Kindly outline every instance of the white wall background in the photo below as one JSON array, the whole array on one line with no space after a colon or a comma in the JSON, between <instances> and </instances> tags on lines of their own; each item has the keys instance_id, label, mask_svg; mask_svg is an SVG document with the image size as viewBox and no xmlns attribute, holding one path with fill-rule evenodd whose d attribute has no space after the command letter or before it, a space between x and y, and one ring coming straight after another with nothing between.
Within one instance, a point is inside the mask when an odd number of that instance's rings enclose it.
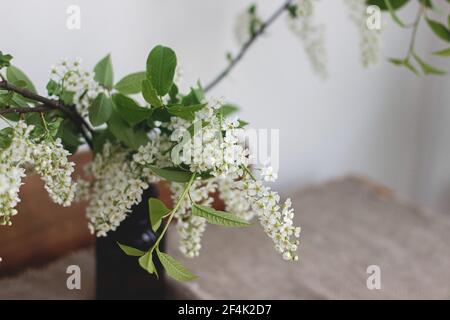
<instances>
[{"instance_id":1,"label":"white wall background","mask_svg":"<svg viewBox=\"0 0 450 320\"><path fill-rule=\"evenodd\" d=\"M450 212L450 126L450 103L449 78L416 77L385 62L375 69L365 71L359 63L358 35L341 1L321 1L318 7L318 18L327 25L327 42L331 77L326 81L321 81L312 73L300 43L288 30L282 18L269 31L264 39L259 40L242 63L212 94L225 97L243 107L242 116L256 128L281 128L281 161L279 185L286 193L293 188L349 173L362 173L397 190L400 195L415 203L443 212ZM232 34L234 17L251 1L235 0L220 1L204 0L94 0L49 0L33 1L17 0L2 3L0 49L15 56L15 64L25 70L39 88L43 90L49 73L49 67L63 57L82 56L85 66L91 67L108 52L112 52L117 80L125 74L143 69L149 50L155 45L161 43L174 48L183 66L186 86L200 78L206 83L225 65L224 52L236 48ZM401 56L405 53L410 35L388 22L383 37L383 56ZM82 28L78 32L66 29L66 8L72 4L80 5L82 12ZM420 34L419 46L422 53L445 46L425 31ZM266 16L283 1L259 0L259 6L262 15ZM443 59L440 64L450 70L450 64ZM405 11L401 15L411 18L412 12Z\"/></svg>"}]
</instances>

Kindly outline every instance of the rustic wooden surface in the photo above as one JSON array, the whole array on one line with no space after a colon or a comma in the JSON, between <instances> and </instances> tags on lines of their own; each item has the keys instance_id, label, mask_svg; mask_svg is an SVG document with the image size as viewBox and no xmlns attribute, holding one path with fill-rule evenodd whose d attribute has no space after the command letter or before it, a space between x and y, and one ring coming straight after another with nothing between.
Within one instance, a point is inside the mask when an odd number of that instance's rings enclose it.
<instances>
[{"instance_id":1,"label":"rustic wooden surface","mask_svg":"<svg viewBox=\"0 0 450 320\"><path fill-rule=\"evenodd\" d=\"M16 272L29 266L42 264L67 253L92 244L93 239L88 230L84 212L85 204L78 204L65 208L52 203L44 189L41 179L35 174L24 179L24 184L21 188L21 202L18 206L18 214L12 218L13 226L0 226L0 256L3 260L0 266L0 276ZM82 167L90 158L89 154L84 153L76 155L72 158L77 164L74 177L82 173Z\"/></svg>"},{"instance_id":2,"label":"rustic wooden surface","mask_svg":"<svg viewBox=\"0 0 450 320\"><path fill-rule=\"evenodd\" d=\"M51 202L40 178L34 174L24 179L24 184L21 188L21 202L18 206L19 213L12 218L13 226L0 226L0 256L3 260L0 264L0 277L18 272L28 267L41 265L81 248L93 245L95 239L88 231L85 213L85 204L75 204L68 208L64 208ZM83 176L83 166L92 159L90 153L79 153L71 158L76 164L76 171L73 177ZM164 183L159 183L158 189L161 198L169 207L171 202L169 191Z\"/></svg>"},{"instance_id":3,"label":"rustic wooden surface","mask_svg":"<svg viewBox=\"0 0 450 320\"><path fill-rule=\"evenodd\" d=\"M427 213L398 202L388 189L359 178L346 178L308 189L293 194L293 203L297 213L296 222L303 227L302 243L300 249L301 262L297 263L285 263L275 252L270 241L257 225L246 230L222 228L209 225L205 235L201 257L193 259L182 258L177 249L177 238L173 228L170 229L168 250L201 277L197 281L185 284L172 282L171 287L175 298L208 299L370 299L404 299L421 298L450 299L450 216ZM74 256L64 258L41 269L34 269L14 277L0 280L0 298L14 298L57 297L61 299L88 299L93 297L93 274L94 258L92 250L84 249ZM65 288L67 276L64 272L67 265L77 262L82 265L84 289L79 295ZM381 290L370 290L366 288L367 270L368 265L378 265L381 269Z\"/></svg>"},{"instance_id":4,"label":"rustic wooden surface","mask_svg":"<svg viewBox=\"0 0 450 320\"><path fill-rule=\"evenodd\" d=\"M228 229L209 225L204 236L201 257L194 259L183 258L176 249L176 235L172 232L168 246L172 253L199 276L199 280L191 283L173 283L173 288L180 296L201 299L397 299L429 298L440 299L450 299L450 216L427 213L399 202L388 189L360 178L346 178L301 191L293 196L293 205L296 210L296 223L302 226L299 263L284 262L274 251L271 242L257 225L248 230ZM366 285L367 269L371 265L378 265L381 269L381 290L369 290Z\"/></svg>"}]
</instances>

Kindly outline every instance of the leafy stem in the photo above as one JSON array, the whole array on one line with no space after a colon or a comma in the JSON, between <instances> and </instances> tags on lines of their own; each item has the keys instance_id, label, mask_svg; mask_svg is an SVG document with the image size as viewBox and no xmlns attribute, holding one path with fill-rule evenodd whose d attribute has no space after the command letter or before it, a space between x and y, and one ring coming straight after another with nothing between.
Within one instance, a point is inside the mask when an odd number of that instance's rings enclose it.
<instances>
[{"instance_id":1,"label":"leafy stem","mask_svg":"<svg viewBox=\"0 0 450 320\"><path fill-rule=\"evenodd\" d=\"M177 212L181 204L184 199L188 194L191 187L195 179L196 175L195 173L194 173L186 184L185 188L174 207L171 211L168 217L168 219L162 231L154 245L153 248L154 249L158 250L159 244L160 242L163 238L174 216L175 212Z\"/></svg>"},{"instance_id":2,"label":"leafy stem","mask_svg":"<svg viewBox=\"0 0 450 320\"><path fill-rule=\"evenodd\" d=\"M417 13L415 20L412 25L412 30L410 44L409 46L407 55L405 60L409 60L410 57L414 54L418 28L422 17L425 11L425 7L422 1L420 3L420 7Z\"/></svg>"}]
</instances>

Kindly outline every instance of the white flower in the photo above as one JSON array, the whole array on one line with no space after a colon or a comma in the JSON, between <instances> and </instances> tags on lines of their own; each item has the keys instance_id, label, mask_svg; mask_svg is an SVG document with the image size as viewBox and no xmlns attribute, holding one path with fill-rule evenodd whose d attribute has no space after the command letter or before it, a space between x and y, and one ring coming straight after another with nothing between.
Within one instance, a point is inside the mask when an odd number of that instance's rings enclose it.
<instances>
[{"instance_id":1,"label":"white flower","mask_svg":"<svg viewBox=\"0 0 450 320\"><path fill-rule=\"evenodd\" d=\"M13 129L11 146L1 151L0 164L0 212L1 224L11 225L10 217L17 214L16 205L20 200L18 196L21 180L25 175L25 168L34 168L35 172L40 174L45 183L45 187L54 202L66 206L70 205L74 197L76 185L72 183L71 176L74 164L67 160L68 152L62 146L59 140L55 141L48 140L40 141L31 141L30 134L35 127L26 125L25 121L19 121Z\"/></svg>"},{"instance_id":2,"label":"white flower","mask_svg":"<svg viewBox=\"0 0 450 320\"><path fill-rule=\"evenodd\" d=\"M149 170L145 170L138 162L128 160L128 152L119 147L114 147L106 143L101 153L96 155L93 162L89 164L86 170L87 174L92 176L92 183L83 182L82 184L85 189L87 188L91 192L83 191L84 195L90 194L88 206L86 210L86 214L89 220L89 229L98 236L106 236L107 232L115 230L131 211L132 206L141 202L143 191L149 187L149 183L156 183L159 179L152 175ZM141 162L143 159L138 157Z\"/></svg>"},{"instance_id":3,"label":"white flower","mask_svg":"<svg viewBox=\"0 0 450 320\"><path fill-rule=\"evenodd\" d=\"M361 61L364 67L368 67L376 65L379 61L380 51L380 42L379 40L380 30L370 30L367 26L367 19L368 17L366 13L367 5L365 0L344 0L344 2L347 6L349 10L349 14L351 19L357 27L360 37Z\"/></svg>"},{"instance_id":4,"label":"white flower","mask_svg":"<svg viewBox=\"0 0 450 320\"><path fill-rule=\"evenodd\" d=\"M274 182L277 180L278 176L278 175L273 169L273 168L274 167L269 166L261 168L261 176L265 181L270 182Z\"/></svg>"},{"instance_id":5,"label":"white flower","mask_svg":"<svg viewBox=\"0 0 450 320\"><path fill-rule=\"evenodd\" d=\"M75 196L76 184L72 182L71 176L74 170L74 163L68 161L67 157L71 154L67 151L63 147L59 138L55 141L48 140L38 144L33 149L32 156L35 172L39 174L45 183L45 188L54 202L66 207L70 206Z\"/></svg>"},{"instance_id":6,"label":"white flower","mask_svg":"<svg viewBox=\"0 0 450 320\"><path fill-rule=\"evenodd\" d=\"M74 95L74 102L79 113L85 117L88 113L88 109L93 100L101 93L106 91L94 78L95 74L84 70L81 65L81 59L77 58L73 62L66 59L62 60L58 65L51 67L50 78L62 86L65 91L72 92Z\"/></svg>"},{"instance_id":7,"label":"white flower","mask_svg":"<svg viewBox=\"0 0 450 320\"><path fill-rule=\"evenodd\" d=\"M314 18L315 0L297 0L296 2L297 8L295 17L290 14L288 17L288 26L294 34L298 36L303 43L304 49L310 61L313 70L322 78L327 78L328 74L327 67L327 55L325 47L324 32L324 26L316 24Z\"/></svg>"},{"instance_id":8,"label":"white flower","mask_svg":"<svg viewBox=\"0 0 450 320\"><path fill-rule=\"evenodd\" d=\"M199 181L194 181L189 193L189 198L186 198L181 204L178 211L174 213L177 220L177 229L179 236L179 247L181 252L188 257L195 257L199 255L201 247L201 239L206 227L206 221L203 217L192 216L190 199L195 203L207 206L212 204L213 200L209 195L216 190L217 186L213 180L209 180L205 182ZM179 198L184 189L184 185L177 183L171 183L170 188L172 192L172 198L175 203Z\"/></svg>"}]
</instances>

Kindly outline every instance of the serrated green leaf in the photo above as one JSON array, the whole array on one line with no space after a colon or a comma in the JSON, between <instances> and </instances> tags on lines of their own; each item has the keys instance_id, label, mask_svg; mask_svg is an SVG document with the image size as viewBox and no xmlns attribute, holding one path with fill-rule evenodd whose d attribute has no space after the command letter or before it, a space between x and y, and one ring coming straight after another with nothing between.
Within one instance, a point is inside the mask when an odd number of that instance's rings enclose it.
<instances>
[{"instance_id":1,"label":"serrated green leaf","mask_svg":"<svg viewBox=\"0 0 450 320\"><path fill-rule=\"evenodd\" d=\"M160 100L156 91L149 80L144 80L142 83L142 94L145 100L153 106L156 107L161 107L162 105L161 100Z\"/></svg>"},{"instance_id":2,"label":"serrated green leaf","mask_svg":"<svg viewBox=\"0 0 450 320\"><path fill-rule=\"evenodd\" d=\"M168 93L172 86L176 68L177 60L175 52L170 48L159 45L153 48L148 57L147 62L147 77L151 82L156 91L157 91L158 95L163 96Z\"/></svg>"},{"instance_id":3,"label":"serrated green leaf","mask_svg":"<svg viewBox=\"0 0 450 320\"><path fill-rule=\"evenodd\" d=\"M195 105L188 106L180 105L175 105L167 107L168 112L173 115L181 118L186 120L193 121L195 118L195 112L196 112L202 109L207 105L205 104L199 104Z\"/></svg>"},{"instance_id":4,"label":"serrated green leaf","mask_svg":"<svg viewBox=\"0 0 450 320\"><path fill-rule=\"evenodd\" d=\"M111 115L113 108L113 103L111 98L104 93L100 93L93 102L89 108L89 119L93 126L99 126L107 122Z\"/></svg>"},{"instance_id":5,"label":"serrated green leaf","mask_svg":"<svg viewBox=\"0 0 450 320\"><path fill-rule=\"evenodd\" d=\"M147 72L143 71L142 72L138 72L130 74L121 79L115 86L115 89L121 93L126 95L131 94L136 94L140 92L141 92L142 85L142 81L146 79L146 73Z\"/></svg>"},{"instance_id":6,"label":"serrated green leaf","mask_svg":"<svg viewBox=\"0 0 450 320\"><path fill-rule=\"evenodd\" d=\"M148 108L141 107L137 102L130 98L122 94L118 93L113 95L113 102L114 102L113 106L118 113L121 117L123 119L131 126L133 126L143 121L148 118L152 111Z\"/></svg>"},{"instance_id":7,"label":"serrated green leaf","mask_svg":"<svg viewBox=\"0 0 450 320\"><path fill-rule=\"evenodd\" d=\"M94 74L95 72L94 80L95 80L104 86L109 89L112 89L113 85L113 70L111 58L110 54L109 54L100 60L94 68Z\"/></svg>"},{"instance_id":8,"label":"serrated green leaf","mask_svg":"<svg viewBox=\"0 0 450 320\"><path fill-rule=\"evenodd\" d=\"M153 251L149 251L139 258L139 263L142 268L151 274L156 273L156 269L154 264L153 261Z\"/></svg>"},{"instance_id":9,"label":"serrated green leaf","mask_svg":"<svg viewBox=\"0 0 450 320\"><path fill-rule=\"evenodd\" d=\"M420 57L415 54L414 53L414 57L417 62L420 66L422 70L425 74L444 75L446 72L435 67L423 61Z\"/></svg>"},{"instance_id":10,"label":"serrated green leaf","mask_svg":"<svg viewBox=\"0 0 450 320\"><path fill-rule=\"evenodd\" d=\"M237 112L239 109L239 107L235 105L231 104L226 104L221 107L220 107L219 111L222 113L223 117L226 117L232 114Z\"/></svg>"},{"instance_id":11,"label":"serrated green leaf","mask_svg":"<svg viewBox=\"0 0 450 320\"><path fill-rule=\"evenodd\" d=\"M148 137L145 131L141 130L133 129L128 123L124 121L118 113L114 109L110 118L107 123L108 123L108 128L115 138L120 141L133 150L137 150L139 147L148 143Z\"/></svg>"},{"instance_id":12,"label":"serrated green leaf","mask_svg":"<svg viewBox=\"0 0 450 320\"><path fill-rule=\"evenodd\" d=\"M175 182L184 183L188 182L190 179L192 175L192 173L187 171L181 170L182 169L168 167L164 168L159 168L155 166L150 166L150 169L157 175L167 180Z\"/></svg>"},{"instance_id":13,"label":"serrated green leaf","mask_svg":"<svg viewBox=\"0 0 450 320\"><path fill-rule=\"evenodd\" d=\"M230 227L246 227L250 225L250 223L244 220L239 218L234 215L227 212L219 211L209 207L194 204L192 207L192 214L205 218L209 223L214 224Z\"/></svg>"},{"instance_id":14,"label":"serrated green leaf","mask_svg":"<svg viewBox=\"0 0 450 320\"><path fill-rule=\"evenodd\" d=\"M36 93L36 88L26 74L18 68L12 65L6 69L6 77L8 81L14 84L20 81L22 81L26 83L26 88L34 93Z\"/></svg>"},{"instance_id":15,"label":"serrated green leaf","mask_svg":"<svg viewBox=\"0 0 450 320\"><path fill-rule=\"evenodd\" d=\"M438 51L433 52L434 55L436 55L444 57L449 57L450 55L450 48L445 48L447 49L443 49Z\"/></svg>"},{"instance_id":16,"label":"serrated green leaf","mask_svg":"<svg viewBox=\"0 0 450 320\"><path fill-rule=\"evenodd\" d=\"M435 35L436 35L440 38L445 41L450 42L450 32L446 27L446 26L439 22L431 19L430 18L426 18L427 23L432 31L433 31Z\"/></svg>"},{"instance_id":17,"label":"serrated green leaf","mask_svg":"<svg viewBox=\"0 0 450 320\"><path fill-rule=\"evenodd\" d=\"M186 281L191 281L196 279L197 277L190 271L179 262L169 255L158 250L157 249L157 254L162 264L166 271L169 276L176 280L185 282Z\"/></svg>"},{"instance_id":18,"label":"serrated green leaf","mask_svg":"<svg viewBox=\"0 0 450 320\"><path fill-rule=\"evenodd\" d=\"M10 127L8 127L1 130L0 131L0 149L6 149L11 145L14 134L14 129Z\"/></svg>"},{"instance_id":19,"label":"serrated green leaf","mask_svg":"<svg viewBox=\"0 0 450 320\"><path fill-rule=\"evenodd\" d=\"M130 256L134 256L139 257L145 255L145 252L135 248L125 245L122 244L118 242L117 243L124 253Z\"/></svg>"},{"instance_id":20,"label":"serrated green leaf","mask_svg":"<svg viewBox=\"0 0 450 320\"><path fill-rule=\"evenodd\" d=\"M150 198L149 201L149 213L151 225L153 231L157 231L161 224L162 220L162 219L166 214L170 212L170 210L166 207L164 203L158 199L154 198Z\"/></svg>"}]
</instances>

